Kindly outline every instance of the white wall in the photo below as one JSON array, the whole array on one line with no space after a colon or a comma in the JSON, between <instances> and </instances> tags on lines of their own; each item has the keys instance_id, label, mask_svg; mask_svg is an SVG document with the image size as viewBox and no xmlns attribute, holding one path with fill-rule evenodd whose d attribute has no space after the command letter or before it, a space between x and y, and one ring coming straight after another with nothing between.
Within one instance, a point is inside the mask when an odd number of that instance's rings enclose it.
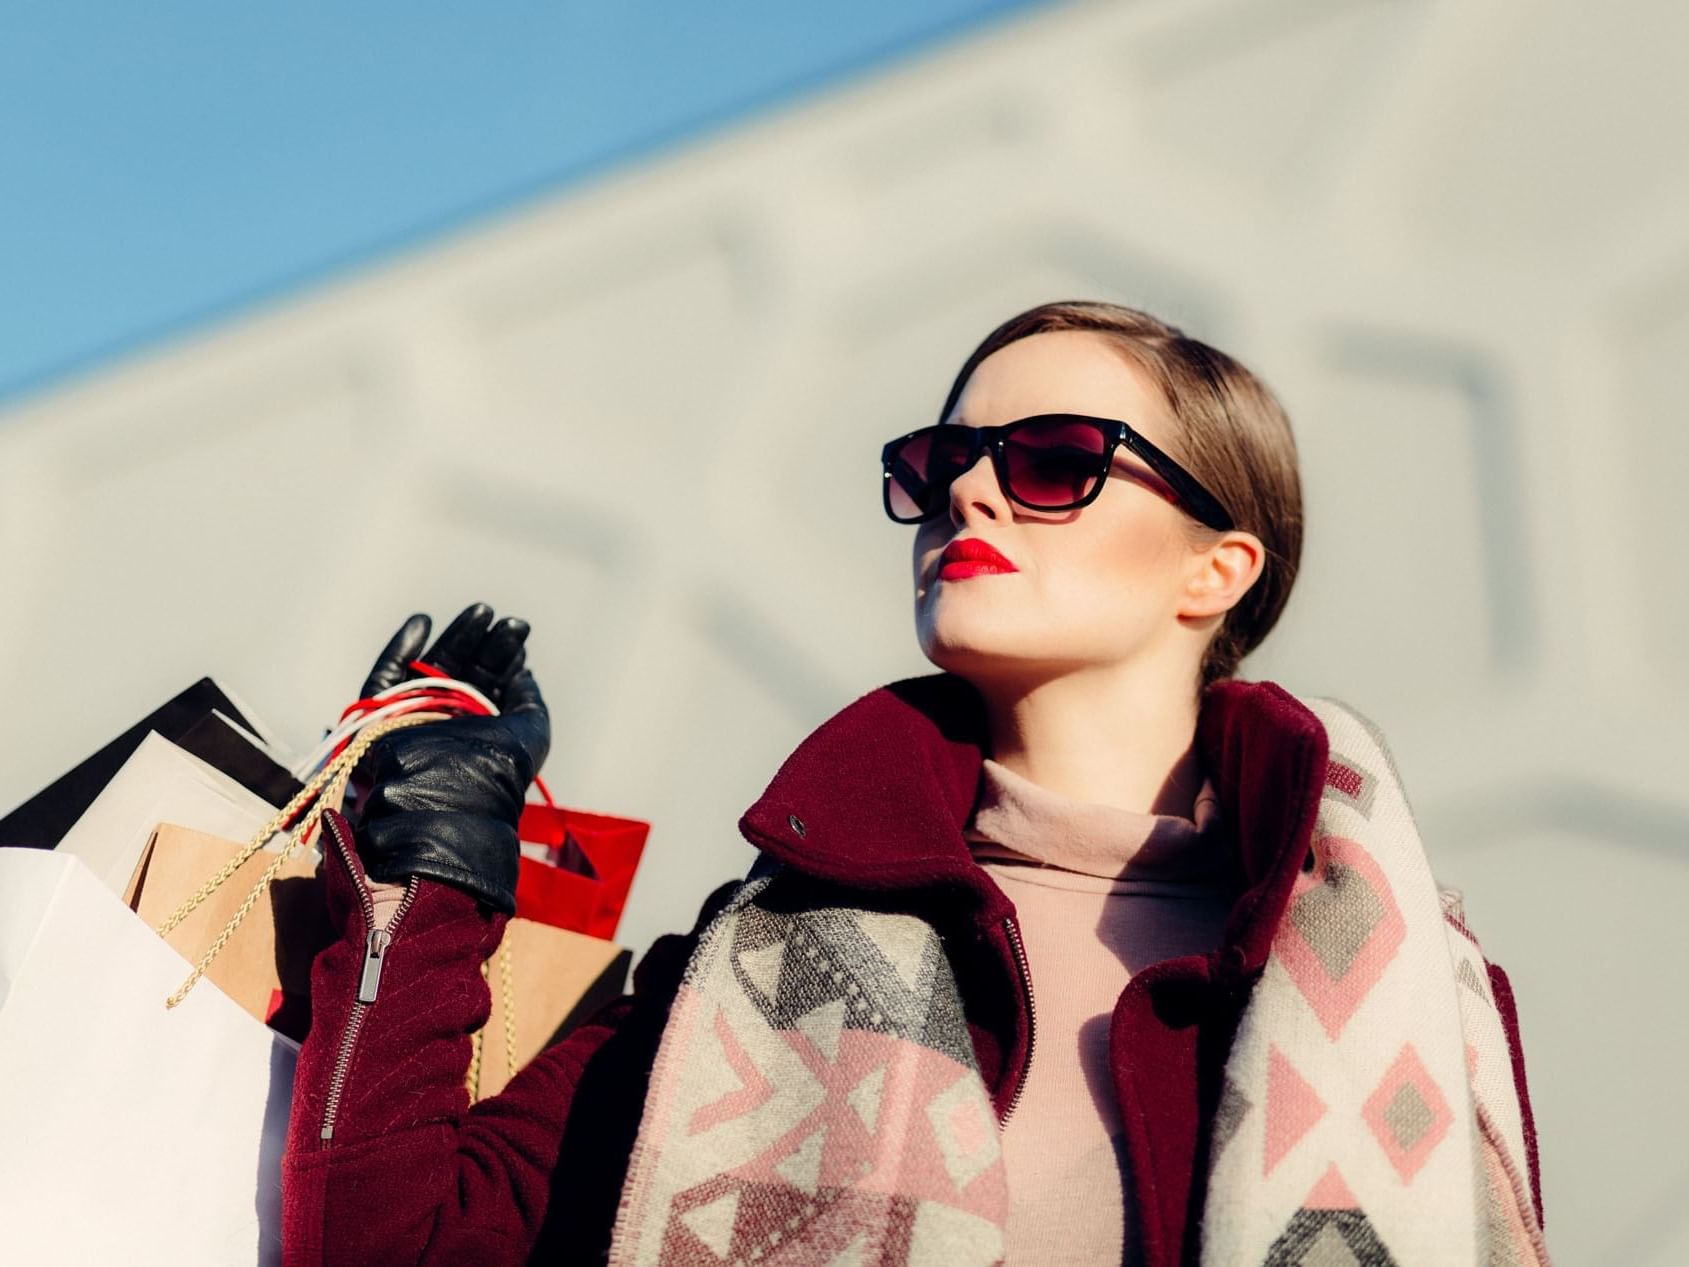
<instances>
[{"instance_id":1,"label":"white wall","mask_svg":"<svg viewBox=\"0 0 1689 1267\"><path fill-rule=\"evenodd\" d=\"M981 335L1013 311L1048 298L1101 297L1144 305L1245 359L1280 392L1296 422L1309 498L1303 578L1283 623L1243 673L1353 702L1389 735L1441 879L1465 888L1473 926L1515 981L1542 1142L1549 1241L1561 1261L1672 1265L1689 1259L1683 1060L1689 798L1685 775L1689 581L1678 528L1689 461L1682 368L1689 343L1689 115L1674 76L1689 11L1673 5L1482 4L1283 0L1279 3L1075 4L1020 21L653 165L514 213L442 248L354 277L19 407L0 420L0 573L11 719L0 731L0 804L13 803L181 685L209 670L300 746L337 710L394 624L417 607L444 618L473 597L534 620L533 658L557 718L551 783L569 804L648 817L657 825L623 930L630 946L690 922L700 896L750 860L734 822L806 730L861 692L925 666L911 640L906 534L877 505L879 441L932 419L954 370Z\"/></svg>"}]
</instances>

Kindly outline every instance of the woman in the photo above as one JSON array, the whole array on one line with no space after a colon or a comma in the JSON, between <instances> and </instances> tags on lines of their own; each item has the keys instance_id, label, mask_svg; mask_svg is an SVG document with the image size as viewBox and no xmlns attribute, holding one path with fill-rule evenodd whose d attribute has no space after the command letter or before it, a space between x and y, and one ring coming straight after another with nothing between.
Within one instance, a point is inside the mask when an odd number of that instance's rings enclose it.
<instances>
[{"instance_id":1,"label":"woman","mask_svg":"<svg viewBox=\"0 0 1689 1267\"><path fill-rule=\"evenodd\" d=\"M356 831L337 819L326 874L341 938L315 964L312 1032L300 1056L285 1173L290 1262L1056 1263L1221 1263L1543 1261L1533 1128L1510 991L1431 879L1383 740L1352 710L1231 676L1283 611L1301 552L1301 500L1291 428L1269 390L1233 359L1134 309L1075 301L1035 307L995 329L963 365L936 423L884 447L885 510L914 528L913 575L918 641L940 673L871 691L820 727L794 751L739 826L762 855L749 877L716 890L689 934L661 937L635 970L633 990L525 1068L501 1094L465 1110L469 1033L489 1015L481 969L514 905L515 815L549 737L543 703L505 632L484 655L469 645L491 616L456 637L506 711L398 733L380 745L371 800ZM410 628L383 663L408 661L426 631Z\"/></svg>"}]
</instances>

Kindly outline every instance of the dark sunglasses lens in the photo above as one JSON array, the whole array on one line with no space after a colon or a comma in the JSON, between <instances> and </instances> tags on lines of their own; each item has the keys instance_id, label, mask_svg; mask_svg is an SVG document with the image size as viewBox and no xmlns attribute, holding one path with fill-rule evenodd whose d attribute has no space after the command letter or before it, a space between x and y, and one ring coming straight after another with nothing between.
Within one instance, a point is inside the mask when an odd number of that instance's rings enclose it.
<instances>
[{"instance_id":1,"label":"dark sunglasses lens","mask_svg":"<svg viewBox=\"0 0 1689 1267\"><path fill-rule=\"evenodd\" d=\"M1106 473L1104 457L1108 441L1102 429L1089 423L1053 419L1030 423L1013 431L1006 439L1005 458L1012 495L1034 507L1055 509L1071 506L1087 497Z\"/></svg>"},{"instance_id":2,"label":"dark sunglasses lens","mask_svg":"<svg viewBox=\"0 0 1689 1267\"><path fill-rule=\"evenodd\" d=\"M892 514L901 521L925 518L941 509L951 482L967 468L972 436L965 428L935 427L916 433L893 453L890 461L889 501Z\"/></svg>"}]
</instances>

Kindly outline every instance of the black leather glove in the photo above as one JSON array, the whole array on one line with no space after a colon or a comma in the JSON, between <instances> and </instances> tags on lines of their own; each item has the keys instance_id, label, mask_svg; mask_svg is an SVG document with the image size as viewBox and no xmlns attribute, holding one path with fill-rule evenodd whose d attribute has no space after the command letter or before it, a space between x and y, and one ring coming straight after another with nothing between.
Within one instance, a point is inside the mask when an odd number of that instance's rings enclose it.
<instances>
[{"instance_id":1,"label":"black leather glove","mask_svg":"<svg viewBox=\"0 0 1689 1267\"><path fill-rule=\"evenodd\" d=\"M520 666L526 623L509 620L490 626L491 611L478 603L454 621L425 659L458 676L479 670L486 692L502 709L498 717L458 717L392 732L373 745L363 764L373 785L365 801L356 839L368 874L377 881L398 882L414 875L428 876L463 889L495 909L514 914L519 851L516 828L527 789L549 750L549 715L532 674ZM394 684L428 635L427 617L411 617L384 650L365 687ZM519 627L511 653L507 629ZM491 667L501 662L508 670L502 677ZM449 662L436 658L444 647Z\"/></svg>"},{"instance_id":2,"label":"black leather glove","mask_svg":"<svg viewBox=\"0 0 1689 1267\"><path fill-rule=\"evenodd\" d=\"M524 667L528 622L507 616L494 624L492 608L479 602L466 607L440 635L426 653L422 653L432 625L428 615L420 613L411 616L392 637L377 658L359 694L366 699L381 690L420 676L409 664L418 658L473 686L499 705L502 688Z\"/></svg>"}]
</instances>

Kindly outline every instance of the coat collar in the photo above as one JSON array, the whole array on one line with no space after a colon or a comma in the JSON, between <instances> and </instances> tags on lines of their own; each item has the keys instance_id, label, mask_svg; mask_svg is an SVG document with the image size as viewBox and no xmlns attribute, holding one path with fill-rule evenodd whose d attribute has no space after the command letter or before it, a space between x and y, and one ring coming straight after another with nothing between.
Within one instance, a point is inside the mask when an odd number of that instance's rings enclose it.
<instances>
[{"instance_id":1,"label":"coat collar","mask_svg":"<svg viewBox=\"0 0 1689 1267\"><path fill-rule=\"evenodd\" d=\"M817 728L795 749L738 824L744 838L777 861L817 877L862 889L953 888L973 897L983 919L1012 914L1012 903L974 860L962 833L976 800L989 738L983 700L969 682L941 672L897 681L864 695ZM1225 679L1208 685L1200 698L1196 741L1203 769L1212 780L1227 824L1240 891L1224 933L1225 964L1234 972L1260 969L1311 839L1326 771L1328 738L1316 715L1276 683Z\"/></svg>"}]
</instances>

